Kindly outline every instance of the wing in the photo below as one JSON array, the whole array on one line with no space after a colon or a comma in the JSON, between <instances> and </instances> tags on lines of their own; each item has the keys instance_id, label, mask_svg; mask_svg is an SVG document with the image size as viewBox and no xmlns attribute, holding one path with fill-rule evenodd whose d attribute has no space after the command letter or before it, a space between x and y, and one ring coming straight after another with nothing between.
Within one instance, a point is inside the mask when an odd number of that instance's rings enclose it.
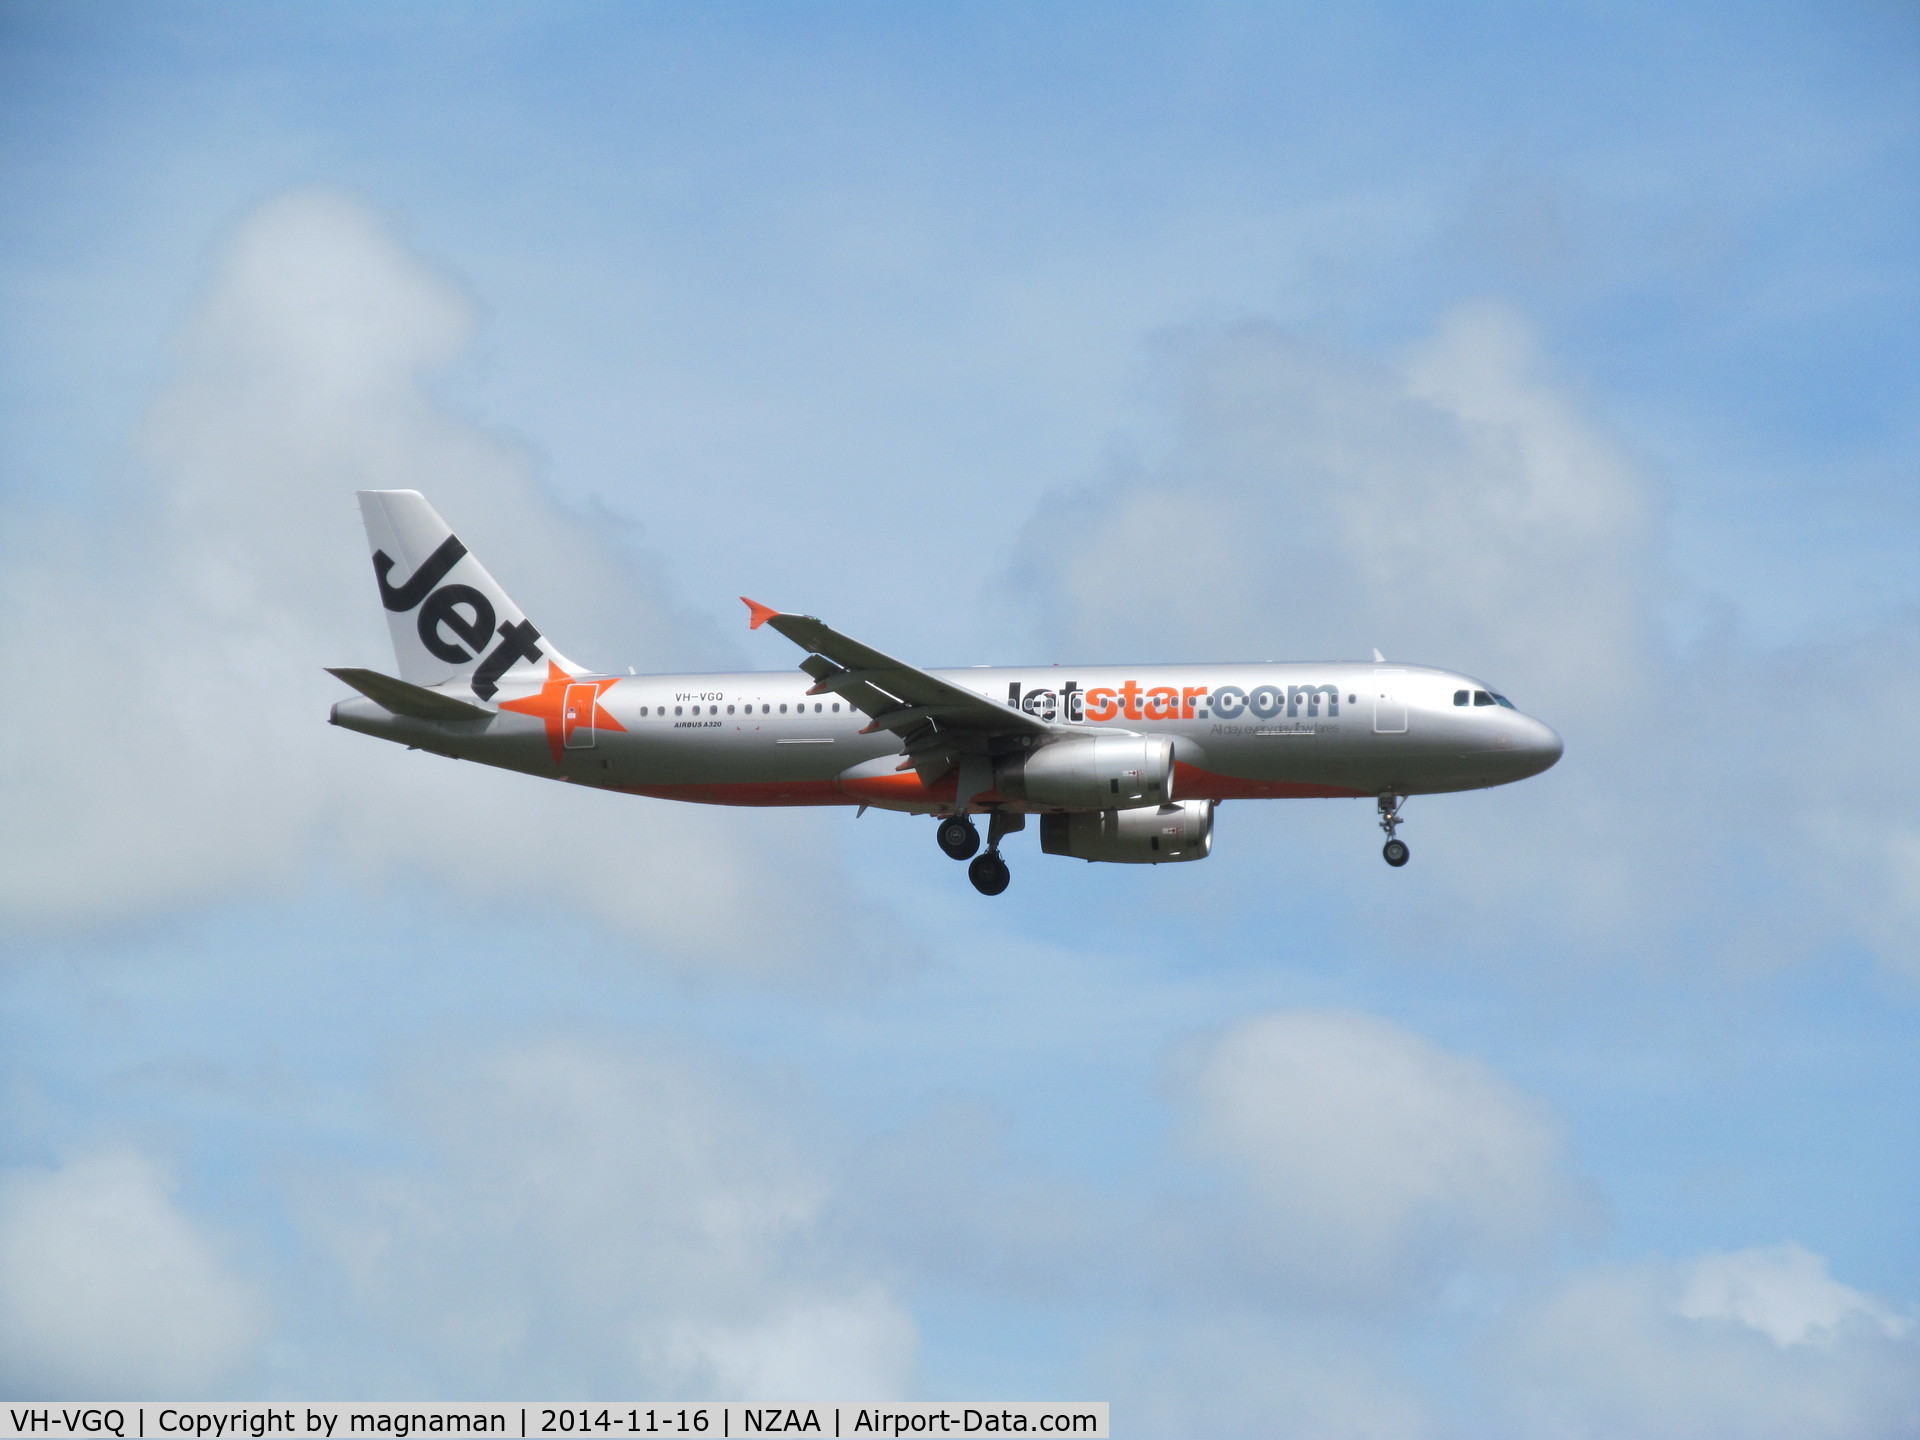
<instances>
[{"instance_id":1,"label":"wing","mask_svg":"<svg viewBox=\"0 0 1920 1440\"><path fill-rule=\"evenodd\" d=\"M767 624L809 652L799 667L816 681L809 694L836 693L871 718L863 734L887 730L899 736L908 758L900 768L916 768L929 785L967 756L987 756L1028 745L1053 733L1053 726L1017 709L941 679L844 636L813 617L779 612L742 597L752 613L750 629Z\"/></svg>"}]
</instances>

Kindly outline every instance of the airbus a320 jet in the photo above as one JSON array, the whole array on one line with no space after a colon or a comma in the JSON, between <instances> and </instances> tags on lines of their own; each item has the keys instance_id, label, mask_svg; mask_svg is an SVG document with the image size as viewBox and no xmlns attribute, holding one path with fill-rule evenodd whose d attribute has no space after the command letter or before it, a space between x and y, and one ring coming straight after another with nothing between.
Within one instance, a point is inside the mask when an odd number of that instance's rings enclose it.
<instances>
[{"instance_id":1,"label":"airbus a320 jet","mask_svg":"<svg viewBox=\"0 0 1920 1440\"><path fill-rule=\"evenodd\" d=\"M1406 865L1410 850L1397 835L1404 797L1504 785L1545 771L1562 755L1561 738L1477 678L1415 665L1375 663L1200 664L923 670L853 640L814 618L747 601L750 629L771 628L806 652L796 672L625 676L590 672L558 653L417 491L365 491L358 494L400 675L346 667L329 671L360 694L332 707L332 724L433 753L630 794L690 802L752 806L853 805L937 817L936 841L985 895L1001 894L1011 879L1000 845L1036 816L1042 852L1096 862L1151 864L1203 860L1211 851L1215 806L1229 800L1329 797L1373 799L1389 866ZM973 816L988 817L985 851Z\"/></svg>"}]
</instances>

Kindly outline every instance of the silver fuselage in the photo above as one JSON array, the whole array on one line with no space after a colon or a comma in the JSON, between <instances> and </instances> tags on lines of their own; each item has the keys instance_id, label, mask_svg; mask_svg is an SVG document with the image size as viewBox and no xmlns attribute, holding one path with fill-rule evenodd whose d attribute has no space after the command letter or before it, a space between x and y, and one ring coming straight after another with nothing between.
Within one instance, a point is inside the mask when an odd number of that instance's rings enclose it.
<instances>
[{"instance_id":1,"label":"silver fuselage","mask_svg":"<svg viewBox=\"0 0 1920 1440\"><path fill-rule=\"evenodd\" d=\"M1183 800L1413 795L1483 788L1521 780L1547 769L1561 756L1561 740L1547 725L1506 705L1473 701L1495 692L1471 677L1427 667L1352 663L967 668L933 672L941 679L1056 725L1060 737L1113 730L1172 737L1176 756L1175 797ZM890 732L862 733L869 719L832 693L810 694L811 678L791 671L698 675L574 676L567 687L502 687L497 702L541 709L539 714L504 708L485 720L431 721L399 716L360 696L334 706L333 724L429 751L554 779L669 799L736 805L864 804L927 813L954 805L903 765L900 740ZM969 808L1036 809L988 793Z\"/></svg>"}]
</instances>

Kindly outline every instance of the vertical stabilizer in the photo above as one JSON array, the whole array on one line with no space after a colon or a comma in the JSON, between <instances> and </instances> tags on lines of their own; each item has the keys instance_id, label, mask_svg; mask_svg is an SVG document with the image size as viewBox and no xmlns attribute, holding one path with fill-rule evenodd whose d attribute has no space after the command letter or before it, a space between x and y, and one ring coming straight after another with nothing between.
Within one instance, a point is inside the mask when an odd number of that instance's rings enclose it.
<instances>
[{"instance_id":1,"label":"vertical stabilizer","mask_svg":"<svg viewBox=\"0 0 1920 1440\"><path fill-rule=\"evenodd\" d=\"M358 491L381 599L387 613L401 679L419 686L465 686L485 702L505 683L545 681L548 661L573 674L580 670L550 645L418 491Z\"/></svg>"}]
</instances>

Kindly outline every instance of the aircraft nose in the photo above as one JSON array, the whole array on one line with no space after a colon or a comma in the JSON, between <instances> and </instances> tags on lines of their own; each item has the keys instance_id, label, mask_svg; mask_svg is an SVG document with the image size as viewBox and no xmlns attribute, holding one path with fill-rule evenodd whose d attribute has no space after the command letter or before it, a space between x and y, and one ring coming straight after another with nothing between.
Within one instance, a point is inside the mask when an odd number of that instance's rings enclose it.
<instances>
[{"instance_id":1,"label":"aircraft nose","mask_svg":"<svg viewBox=\"0 0 1920 1440\"><path fill-rule=\"evenodd\" d=\"M1522 741L1522 751L1535 765L1534 774L1552 767L1561 757L1564 749L1562 738L1550 727L1531 717L1525 717L1525 735Z\"/></svg>"}]
</instances>

